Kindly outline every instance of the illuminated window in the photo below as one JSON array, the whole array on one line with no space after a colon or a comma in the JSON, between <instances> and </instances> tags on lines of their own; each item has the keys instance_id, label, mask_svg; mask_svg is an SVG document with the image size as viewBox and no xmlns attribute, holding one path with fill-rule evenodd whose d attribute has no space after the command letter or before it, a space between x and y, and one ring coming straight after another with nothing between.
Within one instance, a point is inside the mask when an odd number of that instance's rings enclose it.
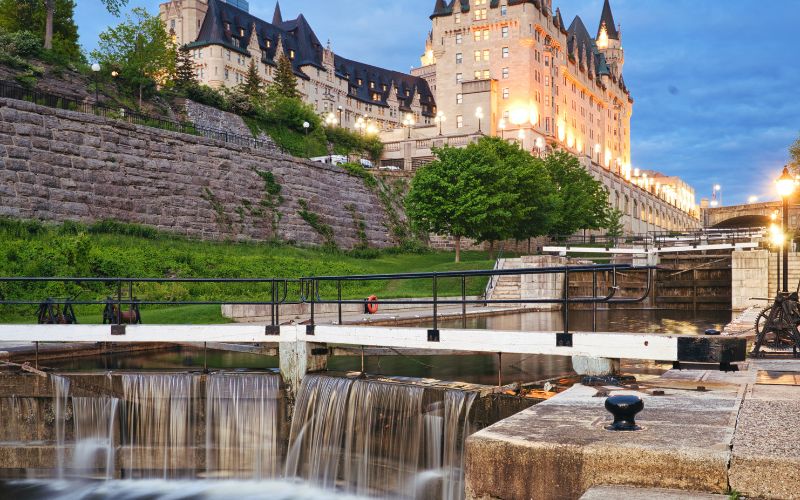
<instances>
[{"instance_id":1,"label":"illuminated window","mask_svg":"<svg viewBox=\"0 0 800 500\"><path fill-rule=\"evenodd\" d=\"M244 36L244 28L239 28L239 34L240 36Z\"/></svg>"},{"instance_id":2,"label":"illuminated window","mask_svg":"<svg viewBox=\"0 0 800 500\"><path fill-rule=\"evenodd\" d=\"M474 60L475 62L479 62L481 59L481 52L480 50L476 50L475 52L474 50Z\"/></svg>"},{"instance_id":3,"label":"illuminated window","mask_svg":"<svg viewBox=\"0 0 800 500\"><path fill-rule=\"evenodd\" d=\"M294 50L290 50L289 52L289 56L292 61L295 57L295 52Z\"/></svg>"},{"instance_id":4,"label":"illuminated window","mask_svg":"<svg viewBox=\"0 0 800 500\"><path fill-rule=\"evenodd\" d=\"M482 29L482 34L483 40L489 40L490 35L490 31L488 29L484 29L483 31Z\"/></svg>"},{"instance_id":5,"label":"illuminated window","mask_svg":"<svg viewBox=\"0 0 800 500\"><path fill-rule=\"evenodd\" d=\"M461 33L457 34L456 33L455 39L455 43L457 44L461 44L462 42L463 37Z\"/></svg>"},{"instance_id":6,"label":"illuminated window","mask_svg":"<svg viewBox=\"0 0 800 500\"><path fill-rule=\"evenodd\" d=\"M475 20L486 20L487 18L487 9L483 8L481 9L476 9L475 14Z\"/></svg>"},{"instance_id":7,"label":"illuminated window","mask_svg":"<svg viewBox=\"0 0 800 500\"><path fill-rule=\"evenodd\" d=\"M376 88L375 87L375 83L371 81L369 84L369 88L372 89Z\"/></svg>"},{"instance_id":8,"label":"illuminated window","mask_svg":"<svg viewBox=\"0 0 800 500\"><path fill-rule=\"evenodd\" d=\"M481 72L480 70L476 70L475 72L474 70L474 79L478 80L479 79L481 78Z\"/></svg>"},{"instance_id":9,"label":"illuminated window","mask_svg":"<svg viewBox=\"0 0 800 500\"><path fill-rule=\"evenodd\" d=\"M501 16L506 16L507 14L507 5L501 5L500 12L501 12Z\"/></svg>"},{"instance_id":10,"label":"illuminated window","mask_svg":"<svg viewBox=\"0 0 800 500\"><path fill-rule=\"evenodd\" d=\"M484 70L483 73L483 78L485 79L489 79L490 77L490 71L488 70Z\"/></svg>"},{"instance_id":11,"label":"illuminated window","mask_svg":"<svg viewBox=\"0 0 800 500\"><path fill-rule=\"evenodd\" d=\"M266 48L271 48L271 40L266 38L265 43Z\"/></svg>"},{"instance_id":12,"label":"illuminated window","mask_svg":"<svg viewBox=\"0 0 800 500\"><path fill-rule=\"evenodd\" d=\"M454 21L456 24L460 24L461 22L461 15L460 13L456 13L454 17Z\"/></svg>"},{"instance_id":13,"label":"illuminated window","mask_svg":"<svg viewBox=\"0 0 800 500\"><path fill-rule=\"evenodd\" d=\"M461 64L463 60L463 58L462 53L456 53L456 64Z\"/></svg>"},{"instance_id":14,"label":"illuminated window","mask_svg":"<svg viewBox=\"0 0 800 500\"><path fill-rule=\"evenodd\" d=\"M474 33L474 41L476 41L476 42L481 40L481 32L480 30L476 30Z\"/></svg>"},{"instance_id":15,"label":"illuminated window","mask_svg":"<svg viewBox=\"0 0 800 500\"><path fill-rule=\"evenodd\" d=\"M363 80L359 78L358 80L357 78L357 85L360 86L363 84Z\"/></svg>"},{"instance_id":16,"label":"illuminated window","mask_svg":"<svg viewBox=\"0 0 800 500\"><path fill-rule=\"evenodd\" d=\"M380 94L378 93L373 92L372 95L372 99L376 101L379 101L380 99Z\"/></svg>"},{"instance_id":17,"label":"illuminated window","mask_svg":"<svg viewBox=\"0 0 800 500\"><path fill-rule=\"evenodd\" d=\"M488 49L484 49L486 50L483 50L483 60L485 61L489 61L490 56L490 52Z\"/></svg>"},{"instance_id":18,"label":"illuminated window","mask_svg":"<svg viewBox=\"0 0 800 500\"><path fill-rule=\"evenodd\" d=\"M509 56L509 47L503 47L502 50L502 58L508 58Z\"/></svg>"},{"instance_id":19,"label":"illuminated window","mask_svg":"<svg viewBox=\"0 0 800 500\"><path fill-rule=\"evenodd\" d=\"M503 88L502 94L503 98L504 99L508 99L510 95L510 91L509 88Z\"/></svg>"},{"instance_id":20,"label":"illuminated window","mask_svg":"<svg viewBox=\"0 0 800 500\"><path fill-rule=\"evenodd\" d=\"M225 31L230 31L230 23L225 22L224 27Z\"/></svg>"},{"instance_id":21,"label":"illuminated window","mask_svg":"<svg viewBox=\"0 0 800 500\"><path fill-rule=\"evenodd\" d=\"M463 79L463 74L461 73L457 73L456 76L456 83L461 83Z\"/></svg>"},{"instance_id":22,"label":"illuminated window","mask_svg":"<svg viewBox=\"0 0 800 500\"><path fill-rule=\"evenodd\" d=\"M232 42L235 47L239 47L240 46L239 41L237 38L232 38Z\"/></svg>"}]
</instances>

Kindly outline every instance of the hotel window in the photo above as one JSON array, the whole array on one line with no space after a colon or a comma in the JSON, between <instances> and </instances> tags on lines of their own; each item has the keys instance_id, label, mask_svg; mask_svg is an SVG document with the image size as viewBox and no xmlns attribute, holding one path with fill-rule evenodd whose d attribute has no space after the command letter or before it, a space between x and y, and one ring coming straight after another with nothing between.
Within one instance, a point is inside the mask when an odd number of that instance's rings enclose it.
<instances>
[{"instance_id":1,"label":"hotel window","mask_svg":"<svg viewBox=\"0 0 800 500\"><path fill-rule=\"evenodd\" d=\"M549 76L545 76L544 79L544 83L545 87L549 87L550 85L550 80Z\"/></svg>"},{"instance_id":2,"label":"hotel window","mask_svg":"<svg viewBox=\"0 0 800 500\"><path fill-rule=\"evenodd\" d=\"M456 120L456 124L457 128L462 128L463 126L463 116L461 115L457 115Z\"/></svg>"},{"instance_id":3,"label":"hotel window","mask_svg":"<svg viewBox=\"0 0 800 500\"><path fill-rule=\"evenodd\" d=\"M475 20L486 20L487 18L487 9L483 8L484 9L476 9L475 14Z\"/></svg>"},{"instance_id":4,"label":"hotel window","mask_svg":"<svg viewBox=\"0 0 800 500\"><path fill-rule=\"evenodd\" d=\"M501 34L502 38L508 38L509 34L509 28L506 26L501 28Z\"/></svg>"},{"instance_id":5,"label":"hotel window","mask_svg":"<svg viewBox=\"0 0 800 500\"><path fill-rule=\"evenodd\" d=\"M226 50L226 57L229 62L231 59L231 54L229 50Z\"/></svg>"},{"instance_id":6,"label":"hotel window","mask_svg":"<svg viewBox=\"0 0 800 500\"><path fill-rule=\"evenodd\" d=\"M476 30L474 33L474 41L478 42L479 41L481 40L481 32L480 30Z\"/></svg>"},{"instance_id":7,"label":"hotel window","mask_svg":"<svg viewBox=\"0 0 800 500\"><path fill-rule=\"evenodd\" d=\"M289 53L289 58L293 60L295 57L295 52L294 50L290 50Z\"/></svg>"},{"instance_id":8,"label":"hotel window","mask_svg":"<svg viewBox=\"0 0 800 500\"><path fill-rule=\"evenodd\" d=\"M229 70L226 68L225 67L224 74L224 79L227 80L229 79Z\"/></svg>"},{"instance_id":9,"label":"hotel window","mask_svg":"<svg viewBox=\"0 0 800 500\"><path fill-rule=\"evenodd\" d=\"M475 6L477 6L486 5L487 1L488 0L475 0Z\"/></svg>"},{"instance_id":10,"label":"hotel window","mask_svg":"<svg viewBox=\"0 0 800 500\"><path fill-rule=\"evenodd\" d=\"M225 31L230 31L230 23L226 22L225 24L224 22L224 27Z\"/></svg>"},{"instance_id":11,"label":"hotel window","mask_svg":"<svg viewBox=\"0 0 800 500\"><path fill-rule=\"evenodd\" d=\"M174 30L176 26L176 22L174 19L170 21L170 25L172 30Z\"/></svg>"},{"instance_id":12,"label":"hotel window","mask_svg":"<svg viewBox=\"0 0 800 500\"><path fill-rule=\"evenodd\" d=\"M503 68L502 69L502 78L505 79L509 78L509 68L507 67Z\"/></svg>"},{"instance_id":13,"label":"hotel window","mask_svg":"<svg viewBox=\"0 0 800 500\"><path fill-rule=\"evenodd\" d=\"M503 88L502 94L504 100L509 98L510 92L509 88Z\"/></svg>"},{"instance_id":14,"label":"hotel window","mask_svg":"<svg viewBox=\"0 0 800 500\"><path fill-rule=\"evenodd\" d=\"M271 40L266 38L265 43L266 48L271 48Z\"/></svg>"},{"instance_id":15,"label":"hotel window","mask_svg":"<svg viewBox=\"0 0 800 500\"><path fill-rule=\"evenodd\" d=\"M500 12L501 12L501 16L506 16L507 14L507 5L501 5Z\"/></svg>"},{"instance_id":16,"label":"hotel window","mask_svg":"<svg viewBox=\"0 0 800 500\"><path fill-rule=\"evenodd\" d=\"M483 78L485 79L489 79L490 77L490 71L488 70L484 70L483 73Z\"/></svg>"},{"instance_id":17,"label":"hotel window","mask_svg":"<svg viewBox=\"0 0 800 500\"><path fill-rule=\"evenodd\" d=\"M474 60L475 62L479 62L481 59L481 51L479 50L475 50L474 53Z\"/></svg>"},{"instance_id":18,"label":"hotel window","mask_svg":"<svg viewBox=\"0 0 800 500\"><path fill-rule=\"evenodd\" d=\"M509 48L507 47L503 47L502 50L502 58L508 58L509 56Z\"/></svg>"},{"instance_id":19,"label":"hotel window","mask_svg":"<svg viewBox=\"0 0 800 500\"><path fill-rule=\"evenodd\" d=\"M456 76L456 83L461 83L463 79L463 74L461 73L457 73Z\"/></svg>"},{"instance_id":20,"label":"hotel window","mask_svg":"<svg viewBox=\"0 0 800 500\"><path fill-rule=\"evenodd\" d=\"M232 38L232 42L235 47L239 47L240 45L239 40L236 38Z\"/></svg>"},{"instance_id":21,"label":"hotel window","mask_svg":"<svg viewBox=\"0 0 800 500\"><path fill-rule=\"evenodd\" d=\"M382 90L385 92L387 89L388 88L386 84L382 84Z\"/></svg>"},{"instance_id":22,"label":"hotel window","mask_svg":"<svg viewBox=\"0 0 800 500\"><path fill-rule=\"evenodd\" d=\"M460 24L461 22L461 15L460 13L456 13L454 18L454 22L457 24Z\"/></svg>"},{"instance_id":23,"label":"hotel window","mask_svg":"<svg viewBox=\"0 0 800 500\"><path fill-rule=\"evenodd\" d=\"M456 58L455 56L456 62L456 64L461 64L463 60L463 56L462 53L456 53Z\"/></svg>"},{"instance_id":24,"label":"hotel window","mask_svg":"<svg viewBox=\"0 0 800 500\"><path fill-rule=\"evenodd\" d=\"M379 101L380 99L380 94L372 92L372 99L376 101Z\"/></svg>"},{"instance_id":25,"label":"hotel window","mask_svg":"<svg viewBox=\"0 0 800 500\"><path fill-rule=\"evenodd\" d=\"M482 32L483 40L489 40L490 36L490 32L489 29L483 29Z\"/></svg>"},{"instance_id":26,"label":"hotel window","mask_svg":"<svg viewBox=\"0 0 800 500\"><path fill-rule=\"evenodd\" d=\"M358 80L357 78L357 85L360 86L363 84L363 80L359 78Z\"/></svg>"},{"instance_id":27,"label":"hotel window","mask_svg":"<svg viewBox=\"0 0 800 500\"><path fill-rule=\"evenodd\" d=\"M375 87L375 83L371 81L369 84L369 88L372 89L376 88Z\"/></svg>"},{"instance_id":28,"label":"hotel window","mask_svg":"<svg viewBox=\"0 0 800 500\"><path fill-rule=\"evenodd\" d=\"M244 36L244 32L245 32L244 28L239 28L239 34L240 36Z\"/></svg>"},{"instance_id":29,"label":"hotel window","mask_svg":"<svg viewBox=\"0 0 800 500\"><path fill-rule=\"evenodd\" d=\"M456 95L456 103L458 104L462 104L463 102L463 94L460 93Z\"/></svg>"},{"instance_id":30,"label":"hotel window","mask_svg":"<svg viewBox=\"0 0 800 500\"><path fill-rule=\"evenodd\" d=\"M490 52L488 49L484 49L486 50L483 50L483 60L485 61L489 61L490 56Z\"/></svg>"},{"instance_id":31,"label":"hotel window","mask_svg":"<svg viewBox=\"0 0 800 500\"><path fill-rule=\"evenodd\" d=\"M481 78L481 72L480 70L476 70L475 72L474 70L474 79L477 80Z\"/></svg>"},{"instance_id":32,"label":"hotel window","mask_svg":"<svg viewBox=\"0 0 800 500\"><path fill-rule=\"evenodd\" d=\"M463 35L460 33L455 35L455 42L456 44L460 44L462 43Z\"/></svg>"}]
</instances>

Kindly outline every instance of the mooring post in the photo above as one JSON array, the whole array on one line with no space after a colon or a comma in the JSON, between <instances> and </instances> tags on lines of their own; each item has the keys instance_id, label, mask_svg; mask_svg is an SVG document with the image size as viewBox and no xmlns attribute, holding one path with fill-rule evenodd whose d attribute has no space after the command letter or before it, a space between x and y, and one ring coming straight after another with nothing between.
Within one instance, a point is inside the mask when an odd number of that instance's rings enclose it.
<instances>
[{"instance_id":1,"label":"mooring post","mask_svg":"<svg viewBox=\"0 0 800 500\"><path fill-rule=\"evenodd\" d=\"M293 398L298 394L304 374L326 370L329 352L327 345L300 340L305 336L305 326L298 326L298 341L279 342L279 362L281 375L288 394Z\"/></svg>"},{"instance_id":2,"label":"mooring post","mask_svg":"<svg viewBox=\"0 0 800 500\"><path fill-rule=\"evenodd\" d=\"M579 375L601 376L618 374L620 370L620 359L605 358L599 357L574 355L572 358L572 366L574 371Z\"/></svg>"}]
</instances>

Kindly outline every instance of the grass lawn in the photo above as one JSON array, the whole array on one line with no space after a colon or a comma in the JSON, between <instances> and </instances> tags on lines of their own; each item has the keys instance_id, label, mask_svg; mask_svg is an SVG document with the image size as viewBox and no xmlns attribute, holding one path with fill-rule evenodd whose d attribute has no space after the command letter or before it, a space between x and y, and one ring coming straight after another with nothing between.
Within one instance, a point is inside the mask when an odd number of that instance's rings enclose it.
<instances>
[{"instance_id":1,"label":"grass lawn","mask_svg":"<svg viewBox=\"0 0 800 500\"><path fill-rule=\"evenodd\" d=\"M71 276L179 278L295 278L310 276L399 273L491 269L493 265L485 252L462 252L462 263L453 263L453 252L402 253L395 251L381 251L364 258L351 253L269 244L197 241L158 233L136 226L118 225L104 231L75 225L41 226L5 221L0 224L0 276ZM140 300L176 301L215 300L225 301L270 300L271 288L263 284L174 283L135 284L133 295ZM21 283L0 283L0 296L10 300L17 299L42 300L48 297L82 300L97 300L116 295L116 286L103 284ZM383 298L432 296L431 279L344 282L342 286L343 298L361 298L373 294ZM225 323L218 306L193 306L143 306L142 313L146 323ZM32 306L0 306L0 323L34 322L36 308ZM100 323L102 306L75 306L79 323ZM460 279L439 279L439 295L461 295ZM482 294L487 278L467 279L467 295ZM320 288L323 299L336 298L336 286L331 283ZM296 285L289 289L288 300L295 300L299 293Z\"/></svg>"}]
</instances>

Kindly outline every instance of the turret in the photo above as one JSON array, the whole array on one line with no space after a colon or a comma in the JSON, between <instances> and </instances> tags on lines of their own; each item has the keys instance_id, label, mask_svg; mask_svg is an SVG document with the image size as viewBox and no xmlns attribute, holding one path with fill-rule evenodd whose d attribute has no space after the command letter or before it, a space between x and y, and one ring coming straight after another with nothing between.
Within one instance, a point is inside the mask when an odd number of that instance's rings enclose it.
<instances>
[{"instance_id":1,"label":"turret","mask_svg":"<svg viewBox=\"0 0 800 500\"><path fill-rule=\"evenodd\" d=\"M598 29L596 41L597 46L601 53L603 53L610 68L613 74L618 76L622 74L624 63L624 52L621 42L621 28L615 24L609 1L605 0Z\"/></svg>"}]
</instances>

